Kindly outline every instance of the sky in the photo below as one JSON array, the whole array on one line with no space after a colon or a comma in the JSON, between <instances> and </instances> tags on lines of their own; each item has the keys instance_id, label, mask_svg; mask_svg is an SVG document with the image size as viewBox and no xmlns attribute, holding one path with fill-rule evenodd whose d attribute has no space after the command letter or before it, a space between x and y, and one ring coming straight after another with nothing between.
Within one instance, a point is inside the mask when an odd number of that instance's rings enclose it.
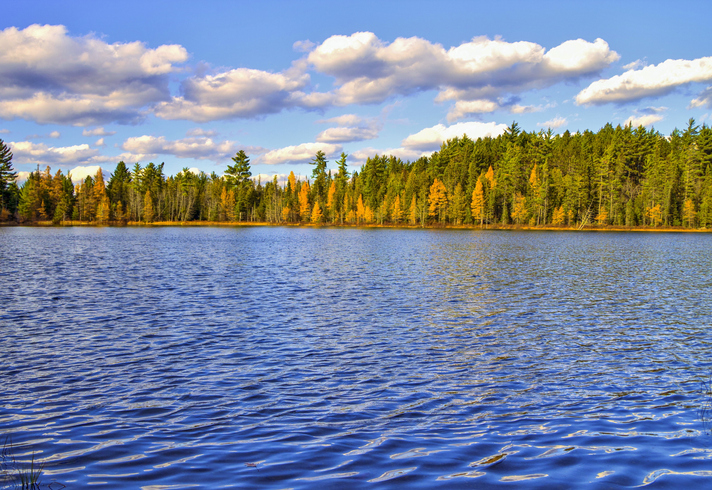
<instances>
[{"instance_id":1,"label":"sky","mask_svg":"<svg viewBox=\"0 0 712 490\"><path fill-rule=\"evenodd\" d=\"M444 141L466 133L472 139L500 134L515 120L524 131L597 131L607 123L650 127L666 135L694 120L712 125L712 1L511 1L506 2L393 0L327 1L71 1L63 2L26 0L4 4L0 24L0 138L13 149L13 165L21 180L38 167L61 171L78 181L102 168L107 179L121 160L129 166L163 163L166 176L186 170L222 175L239 149L249 154L253 177L284 180L291 171L302 178L310 177L315 153L323 150L333 170L342 151L351 170L357 170L370 156L387 154L411 161L437 150Z\"/></svg>"}]
</instances>

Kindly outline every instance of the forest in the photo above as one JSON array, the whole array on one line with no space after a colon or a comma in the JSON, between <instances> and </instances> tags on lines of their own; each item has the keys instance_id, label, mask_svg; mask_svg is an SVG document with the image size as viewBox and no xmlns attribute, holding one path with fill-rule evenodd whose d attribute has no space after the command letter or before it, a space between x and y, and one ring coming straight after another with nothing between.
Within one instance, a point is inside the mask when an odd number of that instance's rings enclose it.
<instances>
[{"instance_id":1,"label":"forest","mask_svg":"<svg viewBox=\"0 0 712 490\"><path fill-rule=\"evenodd\" d=\"M53 174L50 168L32 173L22 185L17 185L11 149L0 139L0 221L28 224L39 223L70 224L75 223L112 224L171 222L242 222L433 226L464 225L481 227L511 225L577 227L588 226L663 227L712 228L712 129L691 119L684 130L675 129L668 137L643 127L605 125L601 130L556 134L549 131L526 132L515 121L499 137L473 140L466 135L443 142L439 151L407 163L391 155L372 155L361 167L350 172L346 154L342 153L332 171L324 153L316 152L311 179L297 179L292 171L285 183L275 180L263 182L252 177L249 157L241 149L222 174L191 173L187 168L173 176L164 175L163 164L127 165L121 160L107 180L101 170L76 185L60 170Z\"/></svg>"}]
</instances>

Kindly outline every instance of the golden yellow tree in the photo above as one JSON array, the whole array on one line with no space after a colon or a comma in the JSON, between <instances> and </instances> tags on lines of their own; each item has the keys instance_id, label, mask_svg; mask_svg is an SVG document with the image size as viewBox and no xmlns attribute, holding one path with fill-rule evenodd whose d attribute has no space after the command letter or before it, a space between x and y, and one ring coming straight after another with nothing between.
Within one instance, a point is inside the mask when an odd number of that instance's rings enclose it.
<instances>
[{"instance_id":1,"label":"golden yellow tree","mask_svg":"<svg viewBox=\"0 0 712 490\"><path fill-rule=\"evenodd\" d=\"M230 189L227 193L226 200L224 204L225 208L225 212L227 221L231 222L235 221L237 216L235 211L236 205L235 193L234 189Z\"/></svg>"},{"instance_id":2,"label":"golden yellow tree","mask_svg":"<svg viewBox=\"0 0 712 490\"><path fill-rule=\"evenodd\" d=\"M356 218L357 222L362 222L365 218L365 207L364 207L362 195L359 195L357 203Z\"/></svg>"},{"instance_id":3,"label":"golden yellow tree","mask_svg":"<svg viewBox=\"0 0 712 490\"><path fill-rule=\"evenodd\" d=\"M104 193L99 202L97 206L96 217L97 222L102 223L106 223L110 218L110 204L108 196Z\"/></svg>"},{"instance_id":4,"label":"golden yellow tree","mask_svg":"<svg viewBox=\"0 0 712 490\"><path fill-rule=\"evenodd\" d=\"M409 211L409 220L412 225L418 224L417 223L417 216L418 218L417 205L416 197L417 196L413 195L410 208Z\"/></svg>"},{"instance_id":5,"label":"golden yellow tree","mask_svg":"<svg viewBox=\"0 0 712 490\"><path fill-rule=\"evenodd\" d=\"M595 221L596 221L598 225L603 225L607 224L608 220L608 213L606 208L605 206L600 208L599 214L595 217Z\"/></svg>"},{"instance_id":6,"label":"golden yellow tree","mask_svg":"<svg viewBox=\"0 0 712 490\"><path fill-rule=\"evenodd\" d=\"M288 181L291 187L292 192L296 192L296 177L293 171L290 171L290 173L288 177Z\"/></svg>"},{"instance_id":7,"label":"golden yellow tree","mask_svg":"<svg viewBox=\"0 0 712 490\"><path fill-rule=\"evenodd\" d=\"M662 222L662 217L661 206L658 204L652 207L648 207L646 214L650 220L652 225L655 227L659 226Z\"/></svg>"},{"instance_id":8,"label":"golden yellow tree","mask_svg":"<svg viewBox=\"0 0 712 490\"><path fill-rule=\"evenodd\" d=\"M328 191L327 200L327 208L329 213L331 217L332 222L335 221L336 215L336 181L332 180Z\"/></svg>"},{"instance_id":9,"label":"golden yellow tree","mask_svg":"<svg viewBox=\"0 0 712 490\"><path fill-rule=\"evenodd\" d=\"M372 210L369 206L365 206L363 218L365 223L370 223L374 221L374 214Z\"/></svg>"},{"instance_id":10,"label":"golden yellow tree","mask_svg":"<svg viewBox=\"0 0 712 490\"><path fill-rule=\"evenodd\" d=\"M114 219L118 221L123 221L125 217L124 214L124 209L122 201L118 201L115 207L114 212Z\"/></svg>"},{"instance_id":11,"label":"golden yellow tree","mask_svg":"<svg viewBox=\"0 0 712 490\"><path fill-rule=\"evenodd\" d=\"M552 217L552 224L555 225L563 225L565 220L565 214L564 210L563 205L555 209L555 210Z\"/></svg>"},{"instance_id":12,"label":"golden yellow tree","mask_svg":"<svg viewBox=\"0 0 712 490\"><path fill-rule=\"evenodd\" d=\"M448 202L447 195L447 190L444 184L440 180L436 178L430 188L429 197L429 216L438 216L441 221L443 215L446 210Z\"/></svg>"},{"instance_id":13,"label":"golden yellow tree","mask_svg":"<svg viewBox=\"0 0 712 490\"><path fill-rule=\"evenodd\" d=\"M496 186L496 182L493 167L490 165L485 175L485 177L489 182L490 189L494 189Z\"/></svg>"},{"instance_id":14,"label":"golden yellow tree","mask_svg":"<svg viewBox=\"0 0 712 490\"><path fill-rule=\"evenodd\" d=\"M309 192L310 190L308 182L304 182L301 186L298 197L300 209L299 208L300 216L301 221L307 221L309 218L309 214L310 208L308 200Z\"/></svg>"},{"instance_id":15,"label":"golden yellow tree","mask_svg":"<svg viewBox=\"0 0 712 490\"><path fill-rule=\"evenodd\" d=\"M318 223L322 222L324 217L319 203L318 200L314 205L311 215L311 221L314 223Z\"/></svg>"},{"instance_id":16,"label":"golden yellow tree","mask_svg":"<svg viewBox=\"0 0 712 490\"><path fill-rule=\"evenodd\" d=\"M526 209L526 198L522 195L520 193L516 193L514 198L513 209L511 216L515 223L519 224L525 219L527 214Z\"/></svg>"},{"instance_id":17,"label":"golden yellow tree","mask_svg":"<svg viewBox=\"0 0 712 490\"><path fill-rule=\"evenodd\" d=\"M401 221L403 212L401 208L400 202L400 198L397 194L393 204L393 209L391 214L392 216L392 220L394 223L398 223Z\"/></svg>"},{"instance_id":18,"label":"golden yellow tree","mask_svg":"<svg viewBox=\"0 0 712 490\"><path fill-rule=\"evenodd\" d=\"M478 179L474 190L472 195L471 206L472 216L474 221L480 220L481 227L483 225L484 217L484 192L482 183L481 179Z\"/></svg>"},{"instance_id":19,"label":"golden yellow tree","mask_svg":"<svg viewBox=\"0 0 712 490\"><path fill-rule=\"evenodd\" d=\"M282 220L286 222L287 221L289 220L289 217L291 210L288 206L286 206L282 208L281 217L282 215Z\"/></svg>"},{"instance_id":20,"label":"golden yellow tree","mask_svg":"<svg viewBox=\"0 0 712 490\"><path fill-rule=\"evenodd\" d=\"M693 228L695 223L696 213L695 207L693 202L691 199L687 199L684 203L683 210L683 217L684 223L686 227Z\"/></svg>"},{"instance_id":21,"label":"golden yellow tree","mask_svg":"<svg viewBox=\"0 0 712 490\"><path fill-rule=\"evenodd\" d=\"M151 195L150 190L147 190L144 199L144 208L143 212L144 216L144 220L147 224L153 222L154 218L154 209Z\"/></svg>"}]
</instances>

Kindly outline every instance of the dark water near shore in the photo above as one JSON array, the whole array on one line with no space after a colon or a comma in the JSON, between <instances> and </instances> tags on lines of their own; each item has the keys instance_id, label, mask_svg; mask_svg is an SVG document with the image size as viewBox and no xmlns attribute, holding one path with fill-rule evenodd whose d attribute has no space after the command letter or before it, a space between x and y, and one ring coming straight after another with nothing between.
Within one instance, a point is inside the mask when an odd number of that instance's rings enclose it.
<instances>
[{"instance_id":1,"label":"dark water near shore","mask_svg":"<svg viewBox=\"0 0 712 490\"><path fill-rule=\"evenodd\" d=\"M0 228L0 436L11 436L15 458L21 463L35 458L46 463L42 483L60 482L68 488L334 488L511 488L712 487L712 438L699 414L706 401L704 385L712 373L712 236L695 234L547 233L365 229L229 228L87 229Z\"/></svg>"}]
</instances>

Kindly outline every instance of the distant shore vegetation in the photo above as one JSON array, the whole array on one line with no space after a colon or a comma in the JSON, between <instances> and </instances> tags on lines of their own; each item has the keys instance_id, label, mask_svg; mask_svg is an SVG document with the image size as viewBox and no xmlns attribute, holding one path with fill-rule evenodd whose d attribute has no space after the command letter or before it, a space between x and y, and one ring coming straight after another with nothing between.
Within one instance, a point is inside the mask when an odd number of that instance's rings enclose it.
<instances>
[{"instance_id":1,"label":"distant shore vegetation","mask_svg":"<svg viewBox=\"0 0 712 490\"><path fill-rule=\"evenodd\" d=\"M669 136L641 127L607 125L596 132L554 134L550 131L523 132L515 122L496 138L469 139L466 135L443 142L440 150L412 162L387 155L373 155L356 171L350 172L344 152L336 161L336 170L329 170L326 155L319 150L313 158L311 179L297 179L292 171L286 182L256 180L252 177L249 157L241 149L221 175L190 172L187 168L173 176L164 176L163 165L135 163L131 169L121 160L107 180L101 170L77 185L60 170L53 174L50 168L32 173L22 185L17 185L10 148L0 141L0 222L30 224L52 223L59 224L217 223L328 224L338 225L575 228L670 228L705 229L712 226L712 129L690 119L685 130L674 130Z\"/></svg>"}]
</instances>

